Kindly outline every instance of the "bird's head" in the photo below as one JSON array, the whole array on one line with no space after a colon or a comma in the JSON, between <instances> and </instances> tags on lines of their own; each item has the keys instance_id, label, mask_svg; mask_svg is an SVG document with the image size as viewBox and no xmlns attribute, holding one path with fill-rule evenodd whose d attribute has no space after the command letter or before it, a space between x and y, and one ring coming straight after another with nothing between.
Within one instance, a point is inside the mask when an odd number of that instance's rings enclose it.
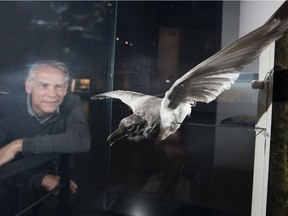
<instances>
[{"instance_id":1,"label":"bird's head","mask_svg":"<svg viewBox=\"0 0 288 216\"><path fill-rule=\"evenodd\" d=\"M110 143L110 147L111 146L116 142L121 139L127 137L128 140L139 141L145 138L144 135L145 128L148 126L147 121L139 116L134 114L131 115L121 120L117 129L112 133L111 133L107 139Z\"/></svg>"}]
</instances>

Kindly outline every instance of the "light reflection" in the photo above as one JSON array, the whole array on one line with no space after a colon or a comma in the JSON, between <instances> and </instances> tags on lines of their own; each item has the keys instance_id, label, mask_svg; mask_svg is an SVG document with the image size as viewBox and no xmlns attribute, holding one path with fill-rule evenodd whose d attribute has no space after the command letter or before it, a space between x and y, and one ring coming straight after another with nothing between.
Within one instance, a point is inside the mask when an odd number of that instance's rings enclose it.
<instances>
[{"instance_id":1,"label":"light reflection","mask_svg":"<svg viewBox=\"0 0 288 216\"><path fill-rule=\"evenodd\" d=\"M150 212L149 209L150 208L152 207L146 204L148 203L142 201L138 199L134 199L136 200L132 203L130 211L131 213L131 215L136 216L146 216L150 215L149 212Z\"/></svg>"},{"instance_id":2,"label":"light reflection","mask_svg":"<svg viewBox=\"0 0 288 216\"><path fill-rule=\"evenodd\" d=\"M90 89L90 79L72 79L71 82L71 92L76 93L88 93Z\"/></svg>"}]
</instances>

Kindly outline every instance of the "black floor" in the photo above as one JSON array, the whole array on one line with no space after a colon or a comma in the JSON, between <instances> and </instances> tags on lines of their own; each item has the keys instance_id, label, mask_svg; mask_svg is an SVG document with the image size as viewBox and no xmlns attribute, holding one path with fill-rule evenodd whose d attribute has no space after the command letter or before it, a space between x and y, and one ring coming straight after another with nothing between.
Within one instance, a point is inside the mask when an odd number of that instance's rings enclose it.
<instances>
[{"instance_id":1,"label":"black floor","mask_svg":"<svg viewBox=\"0 0 288 216\"><path fill-rule=\"evenodd\" d=\"M94 155L92 159L84 155L75 160L78 163L84 163L75 167L74 174L79 186L77 196L72 197L71 212L71 216L157 216L250 216L250 188L244 185L252 179L252 173L247 173L224 170L214 170L213 179L213 184L218 186L211 188L204 188L211 183L203 181L200 185L196 175L196 183L190 183L189 189L185 190L179 190L179 185L185 184L185 178L181 175L175 178L178 175L176 167L167 169L165 174L161 173L161 178L157 180L154 179L158 174L153 173L155 170L147 172L146 168L141 170L138 166L139 165L137 153L134 158L130 159L129 163L133 164L133 166L124 166L119 169L114 170L109 170L111 179L108 180L103 172L106 169L104 164L99 164ZM110 182L109 189L109 193L107 193L108 186L106 181ZM210 179L209 174L202 179ZM102 173L98 171L102 168Z\"/></svg>"},{"instance_id":2,"label":"black floor","mask_svg":"<svg viewBox=\"0 0 288 216\"><path fill-rule=\"evenodd\" d=\"M157 200L149 199L143 197L131 196L124 196L119 199L112 202L110 208L110 212L115 213L118 215L131 215L139 216L137 215L154 216L212 216L240 216L240 214L233 213L206 208L203 208L189 205L173 203L169 202L165 202Z\"/></svg>"}]
</instances>

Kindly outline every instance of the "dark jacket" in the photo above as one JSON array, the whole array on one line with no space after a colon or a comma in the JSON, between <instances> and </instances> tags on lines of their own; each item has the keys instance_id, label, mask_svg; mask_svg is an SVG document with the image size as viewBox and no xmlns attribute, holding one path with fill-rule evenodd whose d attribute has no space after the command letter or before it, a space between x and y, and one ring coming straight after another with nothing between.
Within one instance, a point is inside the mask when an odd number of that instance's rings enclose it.
<instances>
[{"instance_id":1,"label":"dark jacket","mask_svg":"<svg viewBox=\"0 0 288 216\"><path fill-rule=\"evenodd\" d=\"M81 101L79 97L70 93L65 96L63 102L59 108L59 112L54 114L48 121L42 124L38 122L35 118L28 113L26 101L27 99L27 94L14 94L9 94L0 95L0 148L17 139L23 138L22 152L24 156L29 154L27 153L77 153L89 151L90 147L90 136L89 129L83 110ZM43 173L37 176L32 176L29 180L29 185L39 186L45 173Z\"/></svg>"}]
</instances>

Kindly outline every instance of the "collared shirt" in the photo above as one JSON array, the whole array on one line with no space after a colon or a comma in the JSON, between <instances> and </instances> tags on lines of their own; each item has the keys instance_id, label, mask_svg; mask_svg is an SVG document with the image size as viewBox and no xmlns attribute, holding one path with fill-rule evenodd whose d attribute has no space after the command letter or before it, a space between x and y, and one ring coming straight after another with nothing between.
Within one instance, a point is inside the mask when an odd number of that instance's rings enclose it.
<instances>
[{"instance_id":1,"label":"collared shirt","mask_svg":"<svg viewBox=\"0 0 288 216\"><path fill-rule=\"evenodd\" d=\"M46 115L42 117L37 116L37 114L33 111L31 101L31 94L27 94L27 109L29 114L33 117L41 124L43 124L51 118L55 113L59 113L59 106L56 111L56 112Z\"/></svg>"}]
</instances>

